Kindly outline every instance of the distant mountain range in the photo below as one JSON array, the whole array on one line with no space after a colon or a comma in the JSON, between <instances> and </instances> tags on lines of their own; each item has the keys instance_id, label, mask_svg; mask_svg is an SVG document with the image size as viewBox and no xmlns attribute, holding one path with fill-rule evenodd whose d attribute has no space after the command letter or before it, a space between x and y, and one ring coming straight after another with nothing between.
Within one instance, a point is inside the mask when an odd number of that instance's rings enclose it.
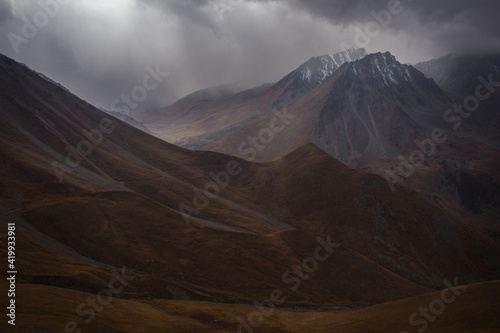
<instances>
[{"instance_id":1,"label":"distant mountain range","mask_svg":"<svg viewBox=\"0 0 500 333\"><path fill-rule=\"evenodd\" d=\"M154 135L189 148L206 149L237 155L239 154L238 144L254 130L258 132L267 115L272 118L272 111L291 107L296 114L306 114L298 118L303 130L295 131L298 124L293 123L287 130L294 139L282 139L282 134L257 155L257 160L273 160L308 142L314 143L334 157L350 164L359 158L390 155L396 153L409 153L414 147L414 139L428 136L433 128L446 126L443 114L454 102L474 93L479 76L498 75L500 67L500 56L447 57L412 66L400 64L390 53L367 55L363 49L350 50L336 54L312 58L275 84L265 86L231 95L220 95L216 99L208 98L206 94L193 94L166 108L148 113L141 112L136 115L144 124L151 126ZM482 120L472 120L456 132L499 149L498 125L500 121L497 113L487 109L490 104L496 105L498 92L481 109ZM490 128L486 132L484 126L489 124Z\"/></svg>"},{"instance_id":2,"label":"distant mountain range","mask_svg":"<svg viewBox=\"0 0 500 333\"><path fill-rule=\"evenodd\" d=\"M386 178L390 183L403 182L439 204L476 212L490 211L498 217L500 204L495 195L500 188L498 180L488 176L489 171L498 166L499 159L486 157L495 155L500 146L500 116L497 111L500 104L499 83L500 56L450 56L412 66L399 63L390 53L367 54L364 49L351 49L341 53L312 58L275 84L248 90L232 95L226 94L214 99L202 94L194 94L163 109L135 115L159 138L191 149L216 151L254 161L270 161L278 159L308 143L313 143L331 156L352 167L376 173ZM440 167L449 159L442 156L452 142L459 155L460 174L450 176ZM482 99L474 116L468 116L469 112L458 110L456 106L475 102L474 95L478 86L484 86L484 80L487 86L480 91L488 97ZM476 179L479 187L475 192L478 198L472 203L464 198L469 186L462 184L468 176ZM439 171L440 182L423 185L428 168ZM411 172L403 172L405 163L411 164ZM276 122L276 114L281 118L288 115L282 124ZM473 155L468 148L471 144L477 148ZM450 187L450 191L443 193L441 187ZM433 135L437 136L438 143L433 140Z\"/></svg>"}]
</instances>

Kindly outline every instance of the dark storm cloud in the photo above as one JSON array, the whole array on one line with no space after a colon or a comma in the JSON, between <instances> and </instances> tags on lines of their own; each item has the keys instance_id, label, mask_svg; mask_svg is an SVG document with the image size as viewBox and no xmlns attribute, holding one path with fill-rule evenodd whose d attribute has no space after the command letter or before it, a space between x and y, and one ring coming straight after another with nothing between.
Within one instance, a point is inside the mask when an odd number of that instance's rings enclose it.
<instances>
[{"instance_id":1,"label":"dark storm cloud","mask_svg":"<svg viewBox=\"0 0 500 333\"><path fill-rule=\"evenodd\" d=\"M237 82L239 87L249 87L278 80L310 57L340 51L342 42L352 44L356 26L362 28L369 21L374 19L369 12L384 10L389 0L267 0L244 1L240 0L73 0L58 6L58 11L25 43L19 45L19 52L15 52L7 36L13 33L21 37L26 20L33 22L33 16L43 10L41 3L54 3L59 0L0 0L0 52L21 61L59 81L80 96L101 107L109 108L114 101L143 83L148 68L159 68L170 75L154 90L148 91L147 98L137 108L144 109L163 106L195 90L211 86ZM366 47L369 52L390 51L404 62L414 62L456 52L500 52L500 29L497 16L500 8L500 1L400 0L405 11L394 16L389 24Z\"/></svg>"},{"instance_id":2,"label":"dark storm cloud","mask_svg":"<svg viewBox=\"0 0 500 333\"><path fill-rule=\"evenodd\" d=\"M139 0L143 3L164 11L168 14L174 13L181 18L187 20L188 23L203 26L213 31L219 37L219 28L217 24L209 13L203 10L203 8L214 3L212 0L199 0L177 1L146 0Z\"/></svg>"},{"instance_id":3,"label":"dark storm cloud","mask_svg":"<svg viewBox=\"0 0 500 333\"><path fill-rule=\"evenodd\" d=\"M156 90L148 92L147 100L140 104L139 108L153 108L167 104L195 90L221 84L236 83L240 87L249 87L277 80L312 56L336 51L335 28L324 22L319 22L292 9L287 4L276 1L157 1L149 0L73 1L59 8L59 13L50 19L28 43L19 45L19 53L15 53L6 37L9 32L22 35L23 17L32 21L32 16L41 10L38 1L20 1L16 2L16 16L12 23L0 26L1 43L0 51L48 75L89 101L107 109L113 101L142 83L148 66L159 66L171 75Z\"/></svg>"},{"instance_id":4,"label":"dark storm cloud","mask_svg":"<svg viewBox=\"0 0 500 333\"><path fill-rule=\"evenodd\" d=\"M310 1L292 0L296 7L310 12L312 14L319 17L325 17L335 24L349 25L354 21L364 21L369 18L369 14L370 8L382 8L388 2L377 0L370 1L364 0L312 0Z\"/></svg>"},{"instance_id":5,"label":"dark storm cloud","mask_svg":"<svg viewBox=\"0 0 500 333\"><path fill-rule=\"evenodd\" d=\"M437 1L431 0L401 0L394 2L400 3L404 11L401 15L393 16L390 24L386 29L398 32L406 32L416 38L422 37L430 39L436 47L454 53L467 51L484 52L500 52L500 21L497 16L500 11L500 1L494 0L441 0ZM348 27L354 23L362 24L375 19L370 13L387 9L390 0L294 0L294 5L298 8L305 10L317 17L324 17L334 24L341 24Z\"/></svg>"},{"instance_id":6,"label":"dark storm cloud","mask_svg":"<svg viewBox=\"0 0 500 333\"><path fill-rule=\"evenodd\" d=\"M437 1L433 0L420 0L416 1L408 0L393 1L398 2L409 11L423 24L434 24L443 25L449 23L460 23L474 27L479 29L486 33L494 33L500 36L500 30L494 30L489 28L499 27L498 13L500 8L500 2L496 0L441 0ZM333 23L338 24L349 24L355 21L362 21L373 20L373 17L369 15L370 11L377 11L387 7L391 0L292 0L296 7L309 11L312 15L321 16L327 18ZM404 25L399 25L398 28L404 28Z\"/></svg>"},{"instance_id":7,"label":"dark storm cloud","mask_svg":"<svg viewBox=\"0 0 500 333\"><path fill-rule=\"evenodd\" d=\"M0 0L0 24L1 24L5 21L10 19L13 17L13 13L12 4L11 0Z\"/></svg>"}]
</instances>

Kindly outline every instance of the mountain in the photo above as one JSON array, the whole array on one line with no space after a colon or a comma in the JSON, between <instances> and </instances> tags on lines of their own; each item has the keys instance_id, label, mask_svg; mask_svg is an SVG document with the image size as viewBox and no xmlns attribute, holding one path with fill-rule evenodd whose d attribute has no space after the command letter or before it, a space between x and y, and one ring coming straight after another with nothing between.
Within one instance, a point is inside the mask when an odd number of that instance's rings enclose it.
<instances>
[{"instance_id":1,"label":"mountain","mask_svg":"<svg viewBox=\"0 0 500 333\"><path fill-rule=\"evenodd\" d=\"M306 254L317 245L314 234L306 231L295 231L294 227L265 212L237 191L228 190L204 209L201 216L193 217L187 224L180 203L192 204L198 190L213 182L209 170L218 171L232 161L232 157L216 154L196 153L165 143L118 120L112 120L104 113L6 58L2 58L0 69L2 75L0 100L3 107L1 118L2 163L1 186L2 222L15 221L19 227L18 243L26 245L19 255L21 279L31 283L40 283L87 291L101 289L112 271L124 267L138 276L128 291L137 297L155 297L200 299L250 303L255 299L263 299L274 286L282 284L282 276L292 263L301 262ZM317 278L317 283L301 288L302 294L289 293L289 303L354 304L404 297L425 289L395 274L351 250L344 249L335 254L339 258L324 265L325 269ZM339 262L355 263L358 276L372 276L386 286L385 291L369 297L363 296L356 285L349 292L338 284L328 284ZM35 253L42 253L46 266L39 263L40 257ZM338 290L324 293L333 287ZM80 268L70 269L76 263Z\"/></svg>"},{"instance_id":2,"label":"mountain","mask_svg":"<svg viewBox=\"0 0 500 333\"><path fill-rule=\"evenodd\" d=\"M402 327L411 313L406 312L435 297L433 289L446 287L456 276L460 284L484 282L470 288L478 291L464 298L485 312L493 304L487 296L498 294L495 282L484 283L500 277L500 245L481 226L477 217L466 220L436 205L424 196L404 186L397 185L393 193L385 180L374 174L350 168L312 144L307 144L272 162L255 163L219 153L190 151L165 142L108 115L34 72L6 57L0 56L0 209L0 222L16 224L16 257L18 289L19 323L24 331L63 331L67 325L97 331L107 328L132 332L146 318L152 318L151 331L166 323L174 322L172 331L200 329L226 331L237 330L243 319L274 301L281 319L271 319L271 330L294 331L285 320L300 310L302 331L314 331L345 310L341 315L364 309L358 318L381 325L387 317L379 315L402 306L398 323ZM454 312L442 318L472 325L469 318ZM104 312L85 303L93 300L109 305ZM484 316L482 323L496 323L494 314ZM7 247L2 245L0 252L7 257ZM4 233L0 241L5 245L7 237ZM353 317L345 322L354 325Z\"/></svg>"},{"instance_id":3,"label":"mountain","mask_svg":"<svg viewBox=\"0 0 500 333\"><path fill-rule=\"evenodd\" d=\"M192 132L197 131L198 136L183 139L177 142L189 148L210 150L233 154L244 158L267 161L279 158L303 145L312 142L332 156L346 163L353 163L360 159L385 156L412 148L415 139L424 136L437 124L443 123L438 112L446 107L447 97L436 84L411 66L401 64L389 53L367 55L362 59L346 63L339 68L329 66L327 59L333 62L334 57L321 57L312 59L287 76L266 92L265 98L259 95L254 98L261 106L249 108L253 103L245 99L246 104L225 102L220 104L221 111L214 111L203 102L196 107L211 115L205 118L195 114L175 113L175 117L182 117L189 125ZM278 133L266 131L276 113L284 108L276 108L275 105L286 105L286 113L290 115L285 127ZM177 118L171 119L172 113L180 107L178 103L160 112L154 123L161 122L160 118L171 120L170 125L174 132L178 130ZM204 126L205 122L215 120L224 122L224 126ZM324 62L328 65L310 75L313 66ZM247 116L233 116L242 113L243 108L249 112ZM251 137L258 137L257 143L251 143ZM325 72L324 68L329 68L330 72ZM254 109L261 110L256 115ZM159 133L157 128L153 133Z\"/></svg>"},{"instance_id":4,"label":"mountain","mask_svg":"<svg viewBox=\"0 0 500 333\"><path fill-rule=\"evenodd\" d=\"M340 53L312 58L278 82L272 85L266 85L234 94L228 94L228 88L214 88L193 93L165 108L151 112L134 113L134 117L143 123L151 130L154 135L169 142L180 144L186 147L199 149L204 148L212 149L208 146L212 141L211 136L234 130L241 124L251 122L266 114L271 110L280 109L298 99L318 86L345 62L363 58L367 52L363 49L351 49ZM232 153L224 148L220 148L223 153Z\"/></svg>"},{"instance_id":5,"label":"mountain","mask_svg":"<svg viewBox=\"0 0 500 333\"><path fill-rule=\"evenodd\" d=\"M457 94L463 97L473 92L477 85L477 77L481 75L486 77L490 74L500 74L500 55L491 54L486 56L470 55L459 56L451 54L438 59L434 59L416 64L415 67L428 77L434 79L439 86L444 90L451 93Z\"/></svg>"},{"instance_id":6,"label":"mountain","mask_svg":"<svg viewBox=\"0 0 500 333\"><path fill-rule=\"evenodd\" d=\"M312 58L270 88L250 90L214 101L190 99L188 103L182 100L151 115L142 115L155 127L151 130L157 136L188 148L216 151L240 157L252 161L271 161L282 157L308 143L313 143L333 157L352 167L378 174L387 179L389 183L404 183L444 208L477 214L485 212L498 216L497 209L500 205L496 192L500 185L497 179L492 179L487 172L500 165L500 161L489 148L499 149L500 122L497 111L500 101L494 85L483 89L493 90L472 117L463 113L468 95L459 94L473 86L470 94L474 95L476 87L486 81L500 82L495 75L497 57L490 56L480 60L476 57L446 58L417 65L428 77L416 68L399 62L389 52L366 55L364 50L351 50L350 55L342 54ZM469 187L466 179L476 179L475 204L465 197ZM457 164L459 170L453 177L440 165ZM453 90L447 82L462 82L460 90ZM447 144L453 145L453 151L461 153L450 159ZM425 178L429 170L441 170L433 177ZM476 153L467 148L472 144L477 148ZM441 181L428 182L429 178Z\"/></svg>"},{"instance_id":7,"label":"mountain","mask_svg":"<svg viewBox=\"0 0 500 333\"><path fill-rule=\"evenodd\" d=\"M113 269L127 268L127 272L138 277L130 283L129 297L149 298L156 297L251 303L255 299L265 299L274 288L283 284L282 276L294 263L300 263L309 256L318 244L314 230L299 230L293 225L295 219L282 220L278 211L268 211L252 202L243 192L247 186L220 188L220 196L212 198L206 187L224 181L224 170L234 170L227 165L239 164L245 171L252 167L244 161L215 153L193 152L168 144L118 120L112 120L104 113L3 56L1 62L0 101L3 107L1 117L1 193L2 223L16 221L19 229L18 243L26 245L18 252L20 278L29 283L39 283L86 291L98 291L109 278ZM428 290L400 276L350 249L341 248L315 277L315 283L303 285L299 293L287 292L288 305L299 304L320 305L373 303L405 297ZM368 276L382 289L372 294L368 284L357 283L348 288L340 277L331 274L351 265L349 282ZM186 219L186 212L196 216Z\"/></svg>"},{"instance_id":8,"label":"mountain","mask_svg":"<svg viewBox=\"0 0 500 333\"><path fill-rule=\"evenodd\" d=\"M416 67L428 77L434 79L438 85L452 96L456 105L464 105L461 117L455 117L447 116L450 122L459 127L454 131L454 135L466 138L472 138L480 142L500 150L500 117L498 113L498 105L500 105L500 55L490 55L484 56L472 55L458 56L451 55L417 64ZM471 112L467 110L475 110Z\"/></svg>"},{"instance_id":9,"label":"mountain","mask_svg":"<svg viewBox=\"0 0 500 333\"><path fill-rule=\"evenodd\" d=\"M315 99L321 101L313 114L309 109L304 121L311 124L312 130L309 135L309 140L334 157L346 163L353 163L358 159L387 157L397 152L411 150L414 140L432 129L431 124L437 124L439 120L438 110L443 107L447 97L432 80L427 79L411 66L401 64L389 53L377 53L345 65L317 90L304 98L296 108L298 112L307 105L311 105Z\"/></svg>"},{"instance_id":10,"label":"mountain","mask_svg":"<svg viewBox=\"0 0 500 333\"><path fill-rule=\"evenodd\" d=\"M367 55L365 49L348 49L348 50L330 55L326 55L318 57L313 57L286 76L276 84L277 86L286 85L286 89L284 91L273 104L273 107L280 109L290 104L320 85L345 63L361 59Z\"/></svg>"},{"instance_id":11,"label":"mountain","mask_svg":"<svg viewBox=\"0 0 500 333\"><path fill-rule=\"evenodd\" d=\"M427 79L413 67L400 64L387 53L383 55L371 55L361 60L345 66L344 73L340 70L330 79L344 82L345 86L339 85L322 86L329 94L331 101L324 109L312 135L313 142L333 156L356 168L379 174L391 182L400 182L423 194L437 204L451 211L459 209L465 218L470 213L482 216L482 220L487 221L489 233L497 234L499 199L500 180L495 175L494 170L500 167L500 156L498 150L499 120L497 110L500 103L498 91L493 91L487 100L482 100L480 106L473 116L462 117L458 114L450 118L450 110L466 103L484 81L478 77L498 80L491 73L495 67L490 60L499 57L489 57L480 61L473 57L460 58L461 78L449 81L466 83L475 87L467 95L453 94L446 83L435 76ZM433 68L437 71L441 62L437 61ZM484 64L484 70L479 70L478 63ZM449 72L445 75L448 79L453 76ZM447 73L446 66L439 73ZM442 85L438 88L433 79ZM468 90L465 85L460 91ZM465 78L462 73L470 73Z\"/></svg>"},{"instance_id":12,"label":"mountain","mask_svg":"<svg viewBox=\"0 0 500 333\"><path fill-rule=\"evenodd\" d=\"M411 66L401 64L389 53L367 55L363 49L351 50L334 55L312 58L270 88L256 92L251 90L215 102L211 100L182 100L151 115L143 114L140 118L157 136L190 148L218 151L262 161L269 161L280 157L309 142L314 143L334 157L346 163L367 157L386 156L409 148L417 137L425 135L435 124L442 123L438 111L446 107L447 97L435 83ZM267 127L276 112L285 109L296 117L283 132L273 136L271 144L265 143L266 139L260 138L260 145L266 145L265 150L257 146L258 154L245 153L255 150L244 143L248 137L256 136Z\"/></svg>"},{"instance_id":13,"label":"mountain","mask_svg":"<svg viewBox=\"0 0 500 333\"><path fill-rule=\"evenodd\" d=\"M429 137L435 128L451 129L454 136L473 139L500 150L500 119L496 111L500 101L497 86L499 81L500 56L450 56L411 66L401 64L389 53L367 55L363 49L351 50L333 55L312 58L272 86L268 85L229 96L225 94L215 100L199 94L192 95L156 112L137 115L150 128L155 136L188 148L216 151L262 161L268 161L281 157L308 142L314 143L334 157L353 166L367 158L384 157L399 153L410 154L415 147L415 140L423 140ZM467 112L453 116L457 111L456 104L473 103L466 98L474 95L477 87L486 82L487 98L480 101L480 116L469 116ZM279 136L272 132L265 138L269 123L276 112L285 109L298 117ZM261 134L257 142L252 144L246 141Z\"/></svg>"}]
</instances>

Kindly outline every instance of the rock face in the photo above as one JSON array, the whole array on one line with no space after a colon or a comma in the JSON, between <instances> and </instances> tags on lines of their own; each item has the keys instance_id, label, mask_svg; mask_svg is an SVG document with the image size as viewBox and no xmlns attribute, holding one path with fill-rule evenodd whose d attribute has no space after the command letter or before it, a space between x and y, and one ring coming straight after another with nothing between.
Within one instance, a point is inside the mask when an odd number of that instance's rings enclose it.
<instances>
[{"instance_id":1,"label":"rock face","mask_svg":"<svg viewBox=\"0 0 500 333\"><path fill-rule=\"evenodd\" d=\"M428 133L438 123L441 115L439 111L445 107L446 96L435 83L411 66L401 64L389 53L376 53L362 59L345 65L331 77L322 89L327 89L326 101L310 137L314 143L334 157L350 165L359 159L374 158L384 158L402 151L411 151L415 139Z\"/></svg>"}]
</instances>

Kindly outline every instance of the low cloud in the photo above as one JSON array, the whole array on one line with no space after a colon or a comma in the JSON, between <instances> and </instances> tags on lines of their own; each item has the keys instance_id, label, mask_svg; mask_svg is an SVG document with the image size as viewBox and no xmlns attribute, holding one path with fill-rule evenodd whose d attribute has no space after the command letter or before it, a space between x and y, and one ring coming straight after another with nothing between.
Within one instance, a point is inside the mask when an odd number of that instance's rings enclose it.
<instances>
[{"instance_id":1,"label":"low cloud","mask_svg":"<svg viewBox=\"0 0 500 333\"><path fill-rule=\"evenodd\" d=\"M196 1L158 0L75 0L59 6L58 11L28 43L19 46L19 52L15 52L8 38L9 33L21 35L26 18L33 23L33 15L43 10L43 4L54 4L58 0L24 1L0 0L0 52L20 61L60 82L78 95L100 107L109 108L112 101L141 83L147 66L158 66L171 74L160 87L150 93L139 108L148 109L164 106L193 91L211 86L236 82L241 86L248 87L278 80L310 57L340 51L341 42L352 43L356 27L363 28L368 21L373 20L370 12L386 9L388 1L378 0L299 0L281 1L201 0ZM500 2L491 0L469 1L400 0L404 11L396 16L367 47L368 52L390 51L403 62L415 62L451 53L476 52L480 53L500 52L500 22L496 16L500 9Z\"/></svg>"}]
</instances>

